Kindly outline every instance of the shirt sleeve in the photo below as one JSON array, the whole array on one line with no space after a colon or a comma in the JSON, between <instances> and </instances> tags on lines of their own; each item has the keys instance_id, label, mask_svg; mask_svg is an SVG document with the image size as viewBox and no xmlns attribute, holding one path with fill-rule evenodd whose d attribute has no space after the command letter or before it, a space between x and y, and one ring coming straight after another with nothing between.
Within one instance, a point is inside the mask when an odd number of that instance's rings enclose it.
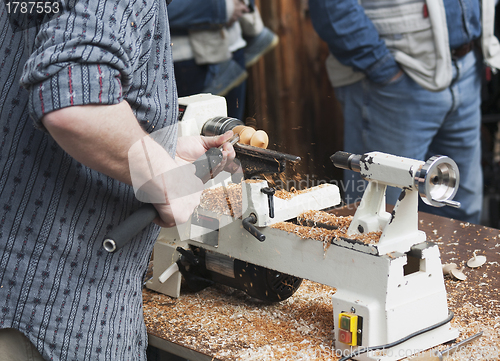
<instances>
[{"instance_id":1,"label":"shirt sleeve","mask_svg":"<svg viewBox=\"0 0 500 361\"><path fill-rule=\"evenodd\" d=\"M366 15L357 0L309 0L309 6L312 23L317 33L328 45L330 52L342 63L366 74L369 79L377 83L387 83L400 70L394 58L387 48L370 19Z\"/></svg>"},{"instance_id":2,"label":"shirt sleeve","mask_svg":"<svg viewBox=\"0 0 500 361\"><path fill-rule=\"evenodd\" d=\"M134 52L140 47L134 47L141 41L140 22L125 1L116 2L112 4L103 0L87 2L76 2L74 8L61 10L58 16L43 24L39 30L28 29L28 33L35 31L36 36L31 54L23 69L21 83L29 92L29 110L37 125L43 129L40 119L49 112L69 106L92 104L116 104L122 101L124 92L131 84L133 70L136 66L134 62Z\"/></svg>"},{"instance_id":3,"label":"shirt sleeve","mask_svg":"<svg viewBox=\"0 0 500 361\"><path fill-rule=\"evenodd\" d=\"M226 0L176 0L168 5L168 12L170 27L174 30L201 29L215 27L220 27L227 23L228 19Z\"/></svg>"}]
</instances>

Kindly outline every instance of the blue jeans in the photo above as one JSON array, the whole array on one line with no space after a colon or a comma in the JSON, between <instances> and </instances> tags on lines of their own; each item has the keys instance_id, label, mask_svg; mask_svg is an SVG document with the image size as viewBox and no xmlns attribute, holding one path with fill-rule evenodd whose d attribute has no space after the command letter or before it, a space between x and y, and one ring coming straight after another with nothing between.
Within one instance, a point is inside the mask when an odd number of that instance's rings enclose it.
<instances>
[{"instance_id":1,"label":"blue jeans","mask_svg":"<svg viewBox=\"0 0 500 361\"><path fill-rule=\"evenodd\" d=\"M421 87L405 74L388 85L379 85L365 79L350 85L341 87L335 89L337 98L344 107L344 151L360 154L372 151L378 151L424 161L434 155L447 155L457 163L460 173L460 183L458 192L454 199L461 202L461 208L457 209L446 206L437 208L421 203L419 210L477 224L480 220L483 187L481 162L480 127L481 121L480 104L481 74L482 64L480 56L473 51L461 58L453 61L454 69L453 82L448 88L440 92L431 92ZM366 185L357 172L345 171L343 186L347 203L351 203L359 200ZM387 187L387 204L395 204L401 189Z\"/></svg>"}]
</instances>

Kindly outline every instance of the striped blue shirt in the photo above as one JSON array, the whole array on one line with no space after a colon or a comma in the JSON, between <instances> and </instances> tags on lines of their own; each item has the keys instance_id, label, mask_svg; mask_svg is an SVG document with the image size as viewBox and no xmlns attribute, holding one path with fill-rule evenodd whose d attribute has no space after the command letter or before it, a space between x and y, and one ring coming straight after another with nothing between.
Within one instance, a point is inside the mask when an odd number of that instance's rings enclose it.
<instances>
[{"instance_id":1,"label":"striped blue shirt","mask_svg":"<svg viewBox=\"0 0 500 361\"><path fill-rule=\"evenodd\" d=\"M0 303L0 328L15 328L24 333L47 360L146 360L147 335L142 314L142 279L159 229L153 225L134 238L131 243L113 255L103 251L102 242L106 233L140 205L130 187L82 165L66 154L42 127L40 120L45 113L68 106L90 104L116 104L124 100L128 102L145 130L149 131L174 124L177 118L177 100L172 61L165 0L80 0L61 4L61 11L35 27L14 32L4 1L0 5ZM176 127L172 125L169 137L173 153L176 137Z\"/></svg>"}]
</instances>

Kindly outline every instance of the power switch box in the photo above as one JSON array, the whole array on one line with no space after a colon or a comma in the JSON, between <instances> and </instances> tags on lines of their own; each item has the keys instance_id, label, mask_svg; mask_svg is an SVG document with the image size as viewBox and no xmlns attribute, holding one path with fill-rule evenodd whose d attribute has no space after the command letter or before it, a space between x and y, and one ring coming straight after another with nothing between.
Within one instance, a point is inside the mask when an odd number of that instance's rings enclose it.
<instances>
[{"instance_id":1,"label":"power switch box","mask_svg":"<svg viewBox=\"0 0 500 361\"><path fill-rule=\"evenodd\" d=\"M338 316L339 323L338 328L339 326L338 340L343 343L352 346L361 346L362 326L362 317L353 313L343 312Z\"/></svg>"}]
</instances>

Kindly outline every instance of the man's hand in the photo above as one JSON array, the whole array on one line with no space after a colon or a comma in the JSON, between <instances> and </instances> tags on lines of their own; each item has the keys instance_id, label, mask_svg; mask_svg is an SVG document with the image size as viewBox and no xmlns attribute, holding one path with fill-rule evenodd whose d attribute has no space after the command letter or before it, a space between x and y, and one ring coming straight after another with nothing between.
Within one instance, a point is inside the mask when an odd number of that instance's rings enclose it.
<instances>
[{"instance_id":1,"label":"man's hand","mask_svg":"<svg viewBox=\"0 0 500 361\"><path fill-rule=\"evenodd\" d=\"M235 151L231 144L225 143L233 134L231 130L222 135L214 137L193 136L187 137L182 137L178 139L176 155L176 162L181 166L170 174L166 173L163 174L163 182L165 186L166 203L155 203L154 205L162 217L155 220L158 225L165 227L170 227L187 222L196 207L199 205L201 194L203 190L203 185L200 179L194 176L195 170L191 163L192 163L202 156L207 150L214 147L218 147L224 144L222 152L224 158L215 171L216 174L221 171L226 167L230 168L235 157ZM178 190L189 193L180 197L174 193Z\"/></svg>"},{"instance_id":2,"label":"man's hand","mask_svg":"<svg viewBox=\"0 0 500 361\"><path fill-rule=\"evenodd\" d=\"M219 136L209 137L199 136L182 137L178 139L176 151L176 161L181 162L186 162L191 163L195 161L205 153L209 149L223 145L222 154L223 152L223 160L217 169L222 170L227 166L230 166L235 157L235 151L231 144L226 143L233 135L233 131L229 131Z\"/></svg>"},{"instance_id":3,"label":"man's hand","mask_svg":"<svg viewBox=\"0 0 500 361\"><path fill-rule=\"evenodd\" d=\"M250 12L250 9L246 6L244 2L240 0L234 0L234 9L233 13L228 22L227 25L230 26L234 24L234 22L238 21L240 17L244 15L246 13Z\"/></svg>"},{"instance_id":4,"label":"man's hand","mask_svg":"<svg viewBox=\"0 0 500 361\"><path fill-rule=\"evenodd\" d=\"M390 83L394 82L400 78L403 74L403 70L401 69L392 77L391 78L388 84L392 84Z\"/></svg>"},{"instance_id":5,"label":"man's hand","mask_svg":"<svg viewBox=\"0 0 500 361\"><path fill-rule=\"evenodd\" d=\"M171 158L165 159L163 147L154 141L154 137L147 136L132 146L129 152L129 157L132 180L137 196L141 201L153 203L161 216L154 221L165 228L184 223L188 220L196 206L198 206L204 186L200 178L195 175L196 169L192 163L204 155L208 149L223 145L222 156L222 161L214 171L214 175L223 170L226 165L231 164L235 156L234 150L231 144L225 142L233 135L231 131L223 135L214 137L191 136L179 138L174 165L170 162Z\"/></svg>"}]
</instances>

